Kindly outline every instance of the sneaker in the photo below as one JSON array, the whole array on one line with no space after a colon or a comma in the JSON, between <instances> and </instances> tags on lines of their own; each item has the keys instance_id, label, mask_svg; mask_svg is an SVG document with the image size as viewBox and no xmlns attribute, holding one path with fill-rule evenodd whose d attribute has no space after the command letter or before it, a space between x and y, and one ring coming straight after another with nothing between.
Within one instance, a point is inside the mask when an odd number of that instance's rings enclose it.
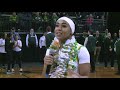
<instances>
[{"instance_id":1,"label":"sneaker","mask_svg":"<svg viewBox=\"0 0 120 90\"><path fill-rule=\"evenodd\" d=\"M23 73L23 69L21 67L19 71L20 75L24 74Z\"/></svg>"},{"instance_id":2,"label":"sneaker","mask_svg":"<svg viewBox=\"0 0 120 90\"><path fill-rule=\"evenodd\" d=\"M21 67L19 71L23 71L23 69Z\"/></svg>"},{"instance_id":3,"label":"sneaker","mask_svg":"<svg viewBox=\"0 0 120 90\"><path fill-rule=\"evenodd\" d=\"M22 73L24 72L20 71L20 75L24 74Z\"/></svg>"},{"instance_id":4,"label":"sneaker","mask_svg":"<svg viewBox=\"0 0 120 90\"><path fill-rule=\"evenodd\" d=\"M5 73L9 75L10 74L12 74L10 70L9 70Z\"/></svg>"},{"instance_id":5,"label":"sneaker","mask_svg":"<svg viewBox=\"0 0 120 90\"><path fill-rule=\"evenodd\" d=\"M12 73L15 73L15 70L13 68L11 69Z\"/></svg>"}]
</instances>

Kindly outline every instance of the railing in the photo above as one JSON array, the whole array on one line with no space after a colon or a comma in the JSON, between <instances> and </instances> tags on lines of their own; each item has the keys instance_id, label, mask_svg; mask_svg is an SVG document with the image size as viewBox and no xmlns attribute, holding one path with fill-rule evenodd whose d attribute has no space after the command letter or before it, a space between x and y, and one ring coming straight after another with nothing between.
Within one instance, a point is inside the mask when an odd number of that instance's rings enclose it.
<instances>
[{"instance_id":1,"label":"railing","mask_svg":"<svg viewBox=\"0 0 120 90\"><path fill-rule=\"evenodd\" d=\"M93 31L100 30L98 31L102 32L106 29L104 28L107 28L107 20L98 19L94 19L93 24L92 22L92 27ZM78 20L76 23L77 28L77 32L81 32L80 33L83 31L83 27L86 26L87 26L86 21L86 19L81 19L83 20Z\"/></svg>"},{"instance_id":2,"label":"railing","mask_svg":"<svg viewBox=\"0 0 120 90\"><path fill-rule=\"evenodd\" d=\"M11 28L11 25L9 21L9 16L1 16L0 19L0 32L9 32ZM105 30L103 29L105 29L107 24L107 20L98 19L94 19L94 21L92 27L94 31L99 30L101 32ZM37 27L33 25L32 21L23 21L18 23L17 24L17 30L19 27L21 33L22 32L28 32L30 27L34 27L32 28ZM82 31L83 28L82 27L86 25L86 19L82 19L74 17L73 19L74 19L76 26L76 32L80 32L80 34L83 30ZM42 33L43 31L43 26L42 21L40 25L39 23L39 27L34 31ZM51 21L50 23L49 21L50 25L52 25L53 26Z\"/></svg>"}]
</instances>

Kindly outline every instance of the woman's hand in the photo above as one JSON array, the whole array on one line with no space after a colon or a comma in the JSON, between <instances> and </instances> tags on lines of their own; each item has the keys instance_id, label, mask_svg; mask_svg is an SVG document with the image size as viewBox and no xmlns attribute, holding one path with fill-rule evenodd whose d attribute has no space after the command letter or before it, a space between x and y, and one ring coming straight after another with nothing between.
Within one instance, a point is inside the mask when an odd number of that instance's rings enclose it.
<instances>
[{"instance_id":1,"label":"woman's hand","mask_svg":"<svg viewBox=\"0 0 120 90\"><path fill-rule=\"evenodd\" d=\"M67 75L68 73L67 78L80 78L80 77L79 73L77 73L72 70L68 70Z\"/></svg>"},{"instance_id":2,"label":"woman's hand","mask_svg":"<svg viewBox=\"0 0 120 90\"><path fill-rule=\"evenodd\" d=\"M44 58L44 64L49 65L51 65L53 63L54 57L50 55L46 56Z\"/></svg>"},{"instance_id":3,"label":"woman's hand","mask_svg":"<svg viewBox=\"0 0 120 90\"><path fill-rule=\"evenodd\" d=\"M88 78L88 76L82 76L78 73L73 71L74 70L68 70L67 75L68 73L67 78Z\"/></svg>"}]
</instances>

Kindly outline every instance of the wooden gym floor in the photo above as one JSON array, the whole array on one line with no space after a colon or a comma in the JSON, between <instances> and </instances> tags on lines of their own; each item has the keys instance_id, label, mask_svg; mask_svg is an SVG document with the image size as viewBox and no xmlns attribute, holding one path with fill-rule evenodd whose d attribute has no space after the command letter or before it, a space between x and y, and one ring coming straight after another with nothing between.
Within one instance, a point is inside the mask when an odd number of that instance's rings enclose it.
<instances>
[{"instance_id":1,"label":"wooden gym floor","mask_svg":"<svg viewBox=\"0 0 120 90\"><path fill-rule=\"evenodd\" d=\"M37 62L38 63L23 63L23 69L24 71L22 75L20 75L18 71L19 71L18 68L17 64L15 67L17 67L15 69L15 73L13 74L8 75L6 74L6 70L1 68L0 71L0 78L41 78L41 75L40 75L42 71L43 65L41 63ZM112 70L109 65L107 69L104 69L103 64L100 65L96 65L96 72L94 73L90 73L90 78L120 78L120 75L115 75L115 74L117 71L117 67L116 65L114 70Z\"/></svg>"}]
</instances>

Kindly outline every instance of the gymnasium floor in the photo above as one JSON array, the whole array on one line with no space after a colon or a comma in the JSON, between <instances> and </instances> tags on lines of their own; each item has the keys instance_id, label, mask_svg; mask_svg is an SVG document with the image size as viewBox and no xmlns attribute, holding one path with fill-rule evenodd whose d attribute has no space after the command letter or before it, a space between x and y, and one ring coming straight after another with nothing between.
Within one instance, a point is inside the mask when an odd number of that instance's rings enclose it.
<instances>
[{"instance_id":1,"label":"gymnasium floor","mask_svg":"<svg viewBox=\"0 0 120 90\"><path fill-rule=\"evenodd\" d=\"M18 71L19 71L18 68L17 64L15 67L15 73L13 74L8 75L6 74L6 70L1 68L0 71L0 78L41 78L41 74L43 66L44 65L38 62L34 63L32 62L30 63L23 63L23 69L24 71L22 75L20 75ZM101 64L97 64L96 67L96 72L94 73L90 73L90 78L120 78L120 75L115 75L115 74L117 71L117 64L115 64L115 68L113 71L110 67L110 66L109 64L107 69L104 69L103 64L102 62Z\"/></svg>"}]
</instances>

